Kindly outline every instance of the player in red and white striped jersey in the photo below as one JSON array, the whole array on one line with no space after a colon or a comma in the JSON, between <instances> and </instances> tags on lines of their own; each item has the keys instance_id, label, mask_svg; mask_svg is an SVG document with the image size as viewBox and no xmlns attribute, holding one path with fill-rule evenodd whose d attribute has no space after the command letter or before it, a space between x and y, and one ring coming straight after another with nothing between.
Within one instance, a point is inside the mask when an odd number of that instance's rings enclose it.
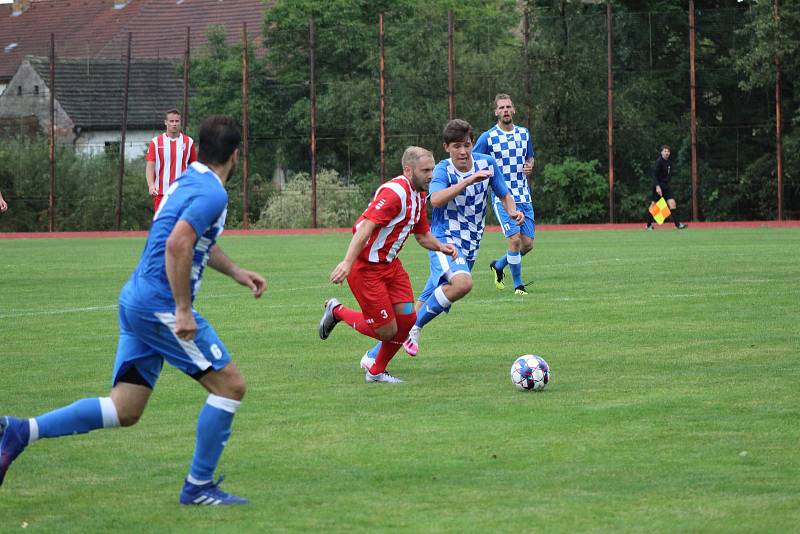
<instances>
[{"instance_id":1,"label":"player in red and white striped jersey","mask_svg":"<svg viewBox=\"0 0 800 534\"><path fill-rule=\"evenodd\" d=\"M427 217L425 195L431 180L435 161L430 151L419 147L410 147L405 150L402 160L403 174L379 186L369 205L353 226L354 234L344 258L331 273L330 281L338 285L346 279L362 311L345 307L335 298L328 299L319 328L320 338L326 339L338 321L345 321L358 332L383 342L374 361L370 358L362 358L362 366L366 371L366 382L402 382L386 372L386 366L399 349L416 319L413 303L414 298L409 278L397 255L411 233L422 247L457 257L455 246L441 243L432 235Z\"/></svg>"},{"instance_id":2,"label":"player in red and white striped jersey","mask_svg":"<svg viewBox=\"0 0 800 534\"><path fill-rule=\"evenodd\" d=\"M157 211L160 204L169 187L188 167L193 162L197 160L196 149L194 140L181 132L182 121L181 114L175 108L165 112L165 120L166 132L152 139L149 145L146 157L146 177L150 194L154 199L154 211Z\"/></svg>"}]
</instances>

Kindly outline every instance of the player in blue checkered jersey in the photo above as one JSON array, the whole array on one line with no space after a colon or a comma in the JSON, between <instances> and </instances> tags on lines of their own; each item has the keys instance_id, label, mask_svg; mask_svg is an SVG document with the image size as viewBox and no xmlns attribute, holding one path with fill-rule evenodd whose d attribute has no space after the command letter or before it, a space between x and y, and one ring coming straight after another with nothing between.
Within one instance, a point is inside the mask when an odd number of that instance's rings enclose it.
<instances>
[{"instance_id":1,"label":"player in blue checkered jersey","mask_svg":"<svg viewBox=\"0 0 800 534\"><path fill-rule=\"evenodd\" d=\"M515 294L522 295L527 294L521 273L521 258L532 249L535 236L535 221L528 179L532 176L535 152L529 129L514 125L513 120L515 109L510 95L500 93L495 98L495 114L498 123L480 136L473 150L475 153L488 154L495 158L505 177L507 185L513 195L518 210L524 213L525 217L523 224L518 224L509 216L498 198L494 196L492 204L497 218L508 241L508 249L506 254L489 264L497 289L504 289L504 267L508 265L514 281Z\"/></svg>"},{"instance_id":2,"label":"player in blue checkered jersey","mask_svg":"<svg viewBox=\"0 0 800 534\"><path fill-rule=\"evenodd\" d=\"M215 244L225 224L228 196L224 186L238 161L241 130L234 120L221 116L211 116L200 125L198 159L172 184L155 214L139 264L120 293L118 311L120 331L110 396L84 398L72 404L32 418L0 417L0 485L10 465L26 447L39 439L86 433L97 429L136 425L145 408L162 370L164 360L198 382L209 393L198 417L194 455L178 501L186 505L225 505L246 504L248 500L223 491L213 479L214 471L231 434L232 421L245 393L244 379L213 327L192 307L206 265L250 289L258 299L266 288L266 281L260 274L240 268Z\"/></svg>"},{"instance_id":3,"label":"player in blue checkered jersey","mask_svg":"<svg viewBox=\"0 0 800 534\"><path fill-rule=\"evenodd\" d=\"M407 353L412 356L417 354L421 329L438 315L449 310L452 303L466 296L473 287L471 271L475 261L484 229L484 222L490 191L501 201L510 218L518 224L522 224L524 215L516 209L514 198L508 189L502 173L493 157L481 154L473 154L473 130L469 123L459 118L448 122L443 131L443 148L451 157L439 162L434 169L433 176L429 189L429 204L433 207L431 221L431 232L441 243L454 245L458 252L458 257L452 257L440 252L430 252L430 276L415 305L417 319L403 345ZM364 358L375 358L379 344L366 354Z\"/></svg>"}]
</instances>

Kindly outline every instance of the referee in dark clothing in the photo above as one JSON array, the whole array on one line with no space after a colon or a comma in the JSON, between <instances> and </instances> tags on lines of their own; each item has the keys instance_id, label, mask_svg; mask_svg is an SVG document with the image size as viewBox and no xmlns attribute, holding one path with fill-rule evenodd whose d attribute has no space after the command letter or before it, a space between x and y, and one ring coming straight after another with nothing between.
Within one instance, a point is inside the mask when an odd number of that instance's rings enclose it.
<instances>
[{"instance_id":1,"label":"referee in dark clothing","mask_svg":"<svg viewBox=\"0 0 800 534\"><path fill-rule=\"evenodd\" d=\"M678 220L676 212L677 206L669 182L671 176L672 164L669 158L671 152L669 146L663 145L661 148L660 155L655 164L653 175L653 187L651 203L647 212L647 223L646 230L653 230L654 219L649 209L663 196L666 200L676 229L684 229L688 226L682 223Z\"/></svg>"}]
</instances>

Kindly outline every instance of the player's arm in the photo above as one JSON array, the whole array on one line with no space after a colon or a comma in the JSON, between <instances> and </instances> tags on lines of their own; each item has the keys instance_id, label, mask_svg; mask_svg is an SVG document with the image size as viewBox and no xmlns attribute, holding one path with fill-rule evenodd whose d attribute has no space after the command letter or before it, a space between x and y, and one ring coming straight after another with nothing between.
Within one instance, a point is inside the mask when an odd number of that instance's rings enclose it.
<instances>
[{"instance_id":1,"label":"player's arm","mask_svg":"<svg viewBox=\"0 0 800 534\"><path fill-rule=\"evenodd\" d=\"M155 185L155 144L151 141L148 147L145 159L146 159L146 166L145 173L148 186L148 191L151 196L156 196L158 192Z\"/></svg>"},{"instance_id":2,"label":"player's arm","mask_svg":"<svg viewBox=\"0 0 800 534\"><path fill-rule=\"evenodd\" d=\"M378 226L375 222L365 218L359 224L352 238L345 255L344 259L335 267L330 276L330 281L335 284L339 284L343 282L349 274L353 264L361 251L368 241L373 232Z\"/></svg>"},{"instance_id":3,"label":"player's arm","mask_svg":"<svg viewBox=\"0 0 800 534\"><path fill-rule=\"evenodd\" d=\"M505 178L494 160L492 166L494 170L494 175L490 181L490 185L495 196L502 199L502 203L505 210L509 217L513 219L520 225L524 220L524 214L516 210L516 204L513 195L506 185Z\"/></svg>"},{"instance_id":4,"label":"player's arm","mask_svg":"<svg viewBox=\"0 0 800 534\"><path fill-rule=\"evenodd\" d=\"M425 249L437 252L441 252L457 259L458 254L457 250L452 244L443 244L429 231L423 234L414 234L418 243Z\"/></svg>"},{"instance_id":5,"label":"player's arm","mask_svg":"<svg viewBox=\"0 0 800 534\"><path fill-rule=\"evenodd\" d=\"M3 197L2 193L0 193L0 212L5 212L8 208L7 204Z\"/></svg>"},{"instance_id":6,"label":"player's arm","mask_svg":"<svg viewBox=\"0 0 800 534\"><path fill-rule=\"evenodd\" d=\"M515 201L513 196L509 191L502 199L502 203L507 214L519 224L523 222L525 218L523 212L517 211Z\"/></svg>"},{"instance_id":7,"label":"player's arm","mask_svg":"<svg viewBox=\"0 0 800 534\"><path fill-rule=\"evenodd\" d=\"M430 204L435 208L442 207L452 200L462 192L469 186L473 184L490 178L493 174L492 169L482 169L473 174L456 184L435 191L431 190L429 197ZM443 170L441 172L447 172Z\"/></svg>"},{"instance_id":8,"label":"player's arm","mask_svg":"<svg viewBox=\"0 0 800 534\"><path fill-rule=\"evenodd\" d=\"M167 276L176 306L175 313L175 335L182 339L189 340L194 338L197 327L192 311L190 280L194 247L197 237L195 230L186 220L179 220L167 240L165 254L165 266Z\"/></svg>"},{"instance_id":9,"label":"player's arm","mask_svg":"<svg viewBox=\"0 0 800 534\"><path fill-rule=\"evenodd\" d=\"M241 268L229 258L219 246L215 244L210 251L208 265L215 270L231 278L240 284L251 289L255 298L260 298L266 289L267 283L264 277L257 273Z\"/></svg>"},{"instance_id":10,"label":"player's arm","mask_svg":"<svg viewBox=\"0 0 800 534\"><path fill-rule=\"evenodd\" d=\"M527 151L526 153L528 156L523 167L523 172L527 178L532 177L535 160L535 152L532 139L529 131L528 134Z\"/></svg>"}]
</instances>

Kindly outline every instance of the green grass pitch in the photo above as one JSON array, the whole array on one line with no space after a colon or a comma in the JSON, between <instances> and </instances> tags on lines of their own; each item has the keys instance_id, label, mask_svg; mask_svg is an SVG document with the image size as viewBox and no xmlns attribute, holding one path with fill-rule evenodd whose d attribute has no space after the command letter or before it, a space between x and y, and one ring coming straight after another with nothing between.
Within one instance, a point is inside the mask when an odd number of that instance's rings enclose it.
<instances>
[{"instance_id":1,"label":"green grass pitch","mask_svg":"<svg viewBox=\"0 0 800 534\"><path fill-rule=\"evenodd\" d=\"M350 235L223 236L220 244L236 262L265 274L270 286L261 302L219 273L208 272L195 305L215 326L248 380L248 390L218 472L227 475L223 488L252 499L250 506L222 509L182 508L176 500L194 447L194 425L206 394L192 381L167 365L142 420L135 427L36 442L17 459L0 490L0 531L85 532L114 531L384 531L428 532L597 531L788 532L800 525L800 289L800 229L691 229L679 232L664 228L657 231L541 232L523 265L525 280L534 280L528 297L494 289L487 264L505 248L501 234L486 234L475 272L474 291L423 331L420 354L413 360L400 352L389 368L407 382L401 385L365 384L357 363L371 341L341 324L324 343L316 335L324 299L330 295L354 306L348 287L331 286L326 278L344 253ZM88 396L107 395L117 336L116 297L141 252L143 239L0 240L0 412L29 417ZM514 357L531 352L544 356L552 366L552 382L541 394L515 391L508 372ZM412 240L401 255L417 292L427 275L427 256Z\"/></svg>"}]
</instances>

